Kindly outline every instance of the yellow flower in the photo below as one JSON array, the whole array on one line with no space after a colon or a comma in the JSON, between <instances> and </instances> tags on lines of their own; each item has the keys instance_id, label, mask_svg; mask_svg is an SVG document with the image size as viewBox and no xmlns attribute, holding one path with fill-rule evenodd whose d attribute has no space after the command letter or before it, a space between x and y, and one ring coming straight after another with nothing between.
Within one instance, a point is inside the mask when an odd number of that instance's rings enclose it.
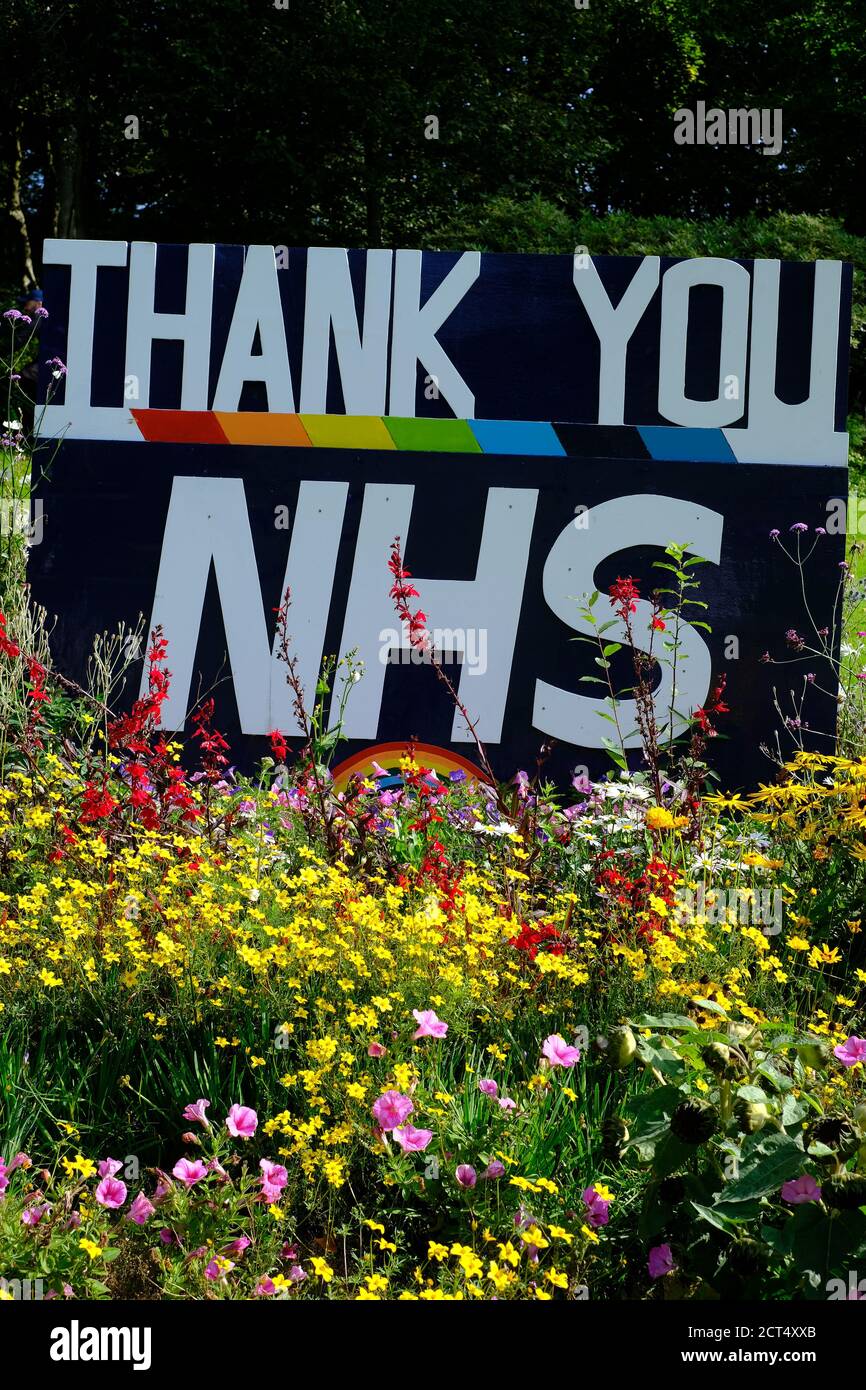
<instances>
[{"instance_id":1,"label":"yellow flower","mask_svg":"<svg viewBox=\"0 0 866 1390\"><path fill-rule=\"evenodd\" d=\"M446 1246L435 1241L431 1240L428 1247L428 1258L435 1259L440 1262L446 1258L449 1252Z\"/></svg>"},{"instance_id":2,"label":"yellow flower","mask_svg":"<svg viewBox=\"0 0 866 1390\"><path fill-rule=\"evenodd\" d=\"M563 1228L556 1225L551 1225L549 1229L549 1233L552 1238L562 1240L569 1244L574 1240L574 1234Z\"/></svg>"},{"instance_id":3,"label":"yellow flower","mask_svg":"<svg viewBox=\"0 0 866 1390\"><path fill-rule=\"evenodd\" d=\"M533 1225L521 1233L521 1238L525 1244L534 1246L540 1250L548 1247L549 1243L540 1228L536 1225Z\"/></svg>"},{"instance_id":4,"label":"yellow flower","mask_svg":"<svg viewBox=\"0 0 866 1390\"><path fill-rule=\"evenodd\" d=\"M510 1240L508 1242L498 1244L499 1258L515 1267L519 1264L519 1253Z\"/></svg>"},{"instance_id":5,"label":"yellow flower","mask_svg":"<svg viewBox=\"0 0 866 1390\"><path fill-rule=\"evenodd\" d=\"M333 1271L325 1259L318 1257L313 1257L311 1261L314 1274L326 1283L330 1283L333 1278Z\"/></svg>"},{"instance_id":6,"label":"yellow flower","mask_svg":"<svg viewBox=\"0 0 866 1390\"><path fill-rule=\"evenodd\" d=\"M481 1261L473 1251L469 1250L465 1250L460 1256L459 1262L464 1273L467 1277L472 1278L483 1273L483 1266Z\"/></svg>"},{"instance_id":7,"label":"yellow flower","mask_svg":"<svg viewBox=\"0 0 866 1390\"><path fill-rule=\"evenodd\" d=\"M497 1291L503 1291L514 1281L514 1276L511 1271L503 1269L493 1261L489 1261L488 1278L494 1285Z\"/></svg>"},{"instance_id":8,"label":"yellow flower","mask_svg":"<svg viewBox=\"0 0 866 1390\"><path fill-rule=\"evenodd\" d=\"M553 1267L545 1273L545 1279L557 1288L567 1289L568 1285L568 1280L567 1275L563 1272L558 1271Z\"/></svg>"},{"instance_id":9,"label":"yellow flower","mask_svg":"<svg viewBox=\"0 0 866 1390\"><path fill-rule=\"evenodd\" d=\"M89 1257L91 1261L101 1256L102 1252L102 1248L96 1243L86 1238L83 1238L78 1241L79 1248L85 1251Z\"/></svg>"}]
</instances>

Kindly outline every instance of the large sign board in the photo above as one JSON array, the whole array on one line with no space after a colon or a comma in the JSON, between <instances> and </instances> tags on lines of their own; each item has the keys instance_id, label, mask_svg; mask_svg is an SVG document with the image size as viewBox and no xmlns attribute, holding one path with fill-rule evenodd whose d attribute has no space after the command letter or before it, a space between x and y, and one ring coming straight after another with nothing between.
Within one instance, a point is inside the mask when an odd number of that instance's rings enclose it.
<instances>
[{"instance_id":1,"label":"large sign board","mask_svg":"<svg viewBox=\"0 0 866 1390\"><path fill-rule=\"evenodd\" d=\"M652 563L673 540L708 560L699 573L713 631L687 629L676 706L686 711L702 705L714 674L726 673L730 739L718 744L716 762L729 784L743 784L765 769L757 746L772 735L774 676L759 658L799 617L790 577L767 539L771 529L826 520L828 498L846 496L846 384L851 282L849 266L699 259L566 257L73 241L47 241L42 357L61 357L68 372L44 413L42 432L61 441L42 493L43 539L31 554L34 593L58 619L54 640L60 666L81 675L94 633L141 614L166 630L173 681L165 727L179 730L199 693L214 687L219 719L242 766L265 749L269 730L298 735L284 668L277 658L274 610L291 587L290 630L304 688L313 692L323 653L355 651L366 668L346 707L344 755L362 766L366 749L415 737L436 749L440 767L473 755L473 743L430 667L417 662L388 597L390 541L400 535L433 634L501 777L533 763L540 742L557 740L548 770L562 779L576 765L597 773L606 765L603 691L579 679L596 671L590 648L571 640L583 630L579 597L630 573L647 593L660 582ZM813 611L831 613L844 538L828 537L814 576ZM830 727L833 703L814 692L814 722ZM618 682L629 685L624 653Z\"/></svg>"}]
</instances>

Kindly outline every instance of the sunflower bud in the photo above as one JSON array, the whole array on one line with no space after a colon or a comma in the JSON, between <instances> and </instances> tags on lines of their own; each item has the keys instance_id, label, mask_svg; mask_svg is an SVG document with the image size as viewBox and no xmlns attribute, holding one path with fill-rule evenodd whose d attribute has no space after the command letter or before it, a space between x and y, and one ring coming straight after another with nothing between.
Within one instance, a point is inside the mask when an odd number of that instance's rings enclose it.
<instances>
[{"instance_id":1,"label":"sunflower bud","mask_svg":"<svg viewBox=\"0 0 866 1390\"><path fill-rule=\"evenodd\" d=\"M702 1051L701 1056L705 1065L718 1076L725 1079L732 1079L742 1074L745 1070L745 1063L739 1052L720 1042L716 1042L706 1046Z\"/></svg>"},{"instance_id":2,"label":"sunflower bud","mask_svg":"<svg viewBox=\"0 0 866 1390\"><path fill-rule=\"evenodd\" d=\"M685 1144L698 1145L706 1141L715 1131L718 1121L718 1113L714 1107L706 1102L687 1098L678 1106L672 1115L670 1128L675 1137Z\"/></svg>"},{"instance_id":3,"label":"sunflower bud","mask_svg":"<svg viewBox=\"0 0 866 1390\"><path fill-rule=\"evenodd\" d=\"M715 1042L705 1047L700 1054L705 1065L716 1074L720 1076L724 1074L730 1065L730 1048L721 1043Z\"/></svg>"},{"instance_id":4,"label":"sunflower bud","mask_svg":"<svg viewBox=\"0 0 866 1390\"><path fill-rule=\"evenodd\" d=\"M819 1143L830 1149L841 1161L852 1156L860 1146L861 1136L854 1124L845 1117L835 1117L829 1116L816 1121L807 1129L807 1146Z\"/></svg>"},{"instance_id":5,"label":"sunflower bud","mask_svg":"<svg viewBox=\"0 0 866 1390\"><path fill-rule=\"evenodd\" d=\"M761 1102L750 1102L741 1098L735 1103L734 1112L735 1116L742 1131L747 1134L752 1134L760 1131L771 1118L770 1113L766 1105Z\"/></svg>"},{"instance_id":6,"label":"sunflower bud","mask_svg":"<svg viewBox=\"0 0 866 1390\"><path fill-rule=\"evenodd\" d=\"M637 1048L636 1039L630 1027L624 1025L610 1029L607 1036L608 1046L606 1055L611 1066L616 1069L622 1069L630 1065L635 1056Z\"/></svg>"},{"instance_id":7,"label":"sunflower bud","mask_svg":"<svg viewBox=\"0 0 866 1390\"><path fill-rule=\"evenodd\" d=\"M629 1131L625 1122L618 1115L605 1120L601 1127L602 1146L604 1156L611 1159L619 1158L629 1138Z\"/></svg>"},{"instance_id":8,"label":"sunflower bud","mask_svg":"<svg viewBox=\"0 0 866 1390\"><path fill-rule=\"evenodd\" d=\"M765 1246L752 1239L746 1238L736 1241L728 1251L727 1260L727 1265L732 1272L744 1277L754 1276L765 1270L769 1261L769 1253Z\"/></svg>"},{"instance_id":9,"label":"sunflower bud","mask_svg":"<svg viewBox=\"0 0 866 1390\"><path fill-rule=\"evenodd\" d=\"M828 1208L836 1210L853 1210L866 1205L866 1176L858 1174L840 1174L823 1179L821 1183L821 1197Z\"/></svg>"}]
</instances>

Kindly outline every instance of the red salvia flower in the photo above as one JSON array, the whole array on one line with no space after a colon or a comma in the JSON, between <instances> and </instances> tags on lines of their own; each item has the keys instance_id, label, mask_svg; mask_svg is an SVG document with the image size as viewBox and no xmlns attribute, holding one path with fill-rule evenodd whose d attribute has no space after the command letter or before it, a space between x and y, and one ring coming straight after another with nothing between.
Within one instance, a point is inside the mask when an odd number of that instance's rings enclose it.
<instances>
[{"instance_id":1,"label":"red salvia flower","mask_svg":"<svg viewBox=\"0 0 866 1390\"><path fill-rule=\"evenodd\" d=\"M611 606L615 608L622 620L627 621L628 615L636 612L636 602L639 597L639 590L633 578L629 576L625 578L618 577L614 584L610 586L609 591Z\"/></svg>"},{"instance_id":2,"label":"red salvia flower","mask_svg":"<svg viewBox=\"0 0 866 1390\"><path fill-rule=\"evenodd\" d=\"M7 621L4 614L0 611L0 653L10 658L17 658L21 653L19 646L8 636L6 626Z\"/></svg>"}]
</instances>

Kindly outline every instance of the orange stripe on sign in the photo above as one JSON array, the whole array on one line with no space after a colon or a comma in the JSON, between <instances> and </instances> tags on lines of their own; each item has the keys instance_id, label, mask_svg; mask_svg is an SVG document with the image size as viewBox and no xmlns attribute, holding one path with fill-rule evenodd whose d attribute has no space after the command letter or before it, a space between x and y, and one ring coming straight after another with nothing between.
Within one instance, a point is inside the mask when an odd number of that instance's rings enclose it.
<instances>
[{"instance_id":1,"label":"orange stripe on sign","mask_svg":"<svg viewBox=\"0 0 866 1390\"><path fill-rule=\"evenodd\" d=\"M177 410L140 409L132 408L131 412L145 440L152 442L222 444L229 442L213 412L201 412Z\"/></svg>"},{"instance_id":2,"label":"orange stripe on sign","mask_svg":"<svg viewBox=\"0 0 866 1390\"><path fill-rule=\"evenodd\" d=\"M274 446L310 447L310 439L299 416L294 414L255 412L215 412L215 416L229 443Z\"/></svg>"}]
</instances>

